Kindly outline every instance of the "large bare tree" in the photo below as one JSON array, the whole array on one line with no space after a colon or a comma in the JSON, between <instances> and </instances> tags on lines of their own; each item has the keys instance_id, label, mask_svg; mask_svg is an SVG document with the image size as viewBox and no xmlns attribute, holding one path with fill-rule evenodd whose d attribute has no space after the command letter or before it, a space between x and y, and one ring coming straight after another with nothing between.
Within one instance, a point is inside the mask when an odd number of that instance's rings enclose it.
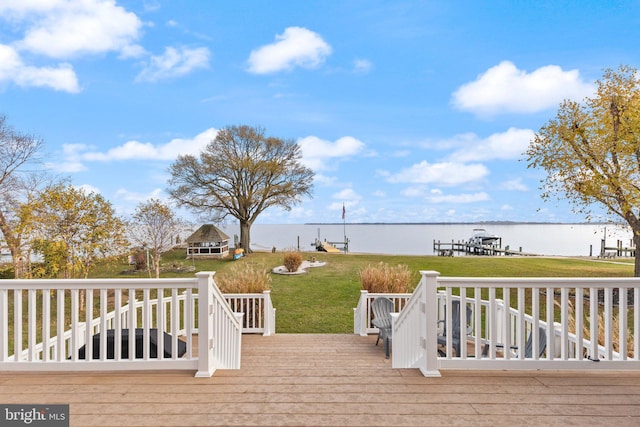
<instances>
[{"instance_id":1,"label":"large bare tree","mask_svg":"<svg viewBox=\"0 0 640 427\"><path fill-rule=\"evenodd\" d=\"M198 157L191 155L180 156L170 167L169 193L179 203L201 213L212 215L215 223L230 215L237 219L240 225L240 242L245 251L250 252L250 234L251 226L259 215L270 207L277 206L288 210L300 201L303 196L310 196L312 191L313 171L301 163L302 154L299 145L293 141L267 136L263 128L246 126L230 126L219 131L213 141L209 143Z\"/></svg>"},{"instance_id":2,"label":"large bare tree","mask_svg":"<svg viewBox=\"0 0 640 427\"><path fill-rule=\"evenodd\" d=\"M0 116L0 228L6 244L11 253L15 278L26 278L29 255L23 253L22 233L19 222L19 214L20 204L25 201L25 195L30 193L34 181L35 171L27 169L28 165L38 162L38 156L44 145L43 140L32 135L19 132L9 125L5 116Z\"/></svg>"},{"instance_id":3,"label":"large bare tree","mask_svg":"<svg viewBox=\"0 0 640 427\"><path fill-rule=\"evenodd\" d=\"M635 259L635 276L640 276L640 75L637 69L627 66L621 66L616 70L606 69L601 80L596 82L596 92L593 97L585 99L583 103L567 100L561 104L555 118L542 127L531 142L527 151L529 167L542 168L548 173L542 182L543 198L547 199L553 195L566 199L572 203L576 211L590 215L593 204L601 205L614 217L618 217L627 223L633 231L633 241L636 248Z\"/></svg>"}]
</instances>

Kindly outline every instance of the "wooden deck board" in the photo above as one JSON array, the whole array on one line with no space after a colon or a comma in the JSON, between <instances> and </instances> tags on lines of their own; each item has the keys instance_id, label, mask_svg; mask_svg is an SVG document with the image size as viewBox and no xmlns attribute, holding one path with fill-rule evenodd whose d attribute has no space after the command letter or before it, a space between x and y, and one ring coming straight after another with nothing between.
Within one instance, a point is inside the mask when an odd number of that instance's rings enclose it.
<instances>
[{"instance_id":1,"label":"wooden deck board","mask_svg":"<svg viewBox=\"0 0 640 427\"><path fill-rule=\"evenodd\" d=\"M374 346L375 338L352 335L278 335L273 336L245 335L243 339L242 369L218 371L210 379L194 378L192 372L169 371L100 373L96 372L62 373L0 373L0 403L45 404L70 403L70 425L75 426L335 426L416 426L445 424L449 426L466 425L613 425L617 427L640 424L640 372L470 372L444 371L442 378L425 378L416 370L393 370L381 346Z\"/></svg>"}]
</instances>

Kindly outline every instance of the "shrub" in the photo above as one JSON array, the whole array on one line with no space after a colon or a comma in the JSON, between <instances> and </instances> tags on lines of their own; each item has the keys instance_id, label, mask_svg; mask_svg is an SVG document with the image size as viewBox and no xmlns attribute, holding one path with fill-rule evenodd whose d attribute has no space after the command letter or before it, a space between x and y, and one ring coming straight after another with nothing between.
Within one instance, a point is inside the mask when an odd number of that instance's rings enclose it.
<instances>
[{"instance_id":1,"label":"shrub","mask_svg":"<svg viewBox=\"0 0 640 427\"><path fill-rule=\"evenodd\" d=\"M366 290L373 293L407 293L413 291L412 275L407 265L401 264L394 267L382 262L375 265L370 265L362 269L359 273L362 289Z\"/></svg>"},{"instance_id":2,"label":"shrub","mask_svg":"<svg viewBox=\"0 0 640 427\"><path fill-rule=\"evenodd\" d=\"M295 251L291 251L284 254L284 265L288 272L296 272L301 265L303 260L300 252Z\"/></svg>"},{"instance_id":3,"label":"shrub","mask_svg":"<svg viewBox=\"0 0 640 427\"><path fill-rule=\"evenodd\" d=\"M215 281L222 293L261 293L266 290L270 290L271 276L265 268L246 263L238 263L225 272L215 276Z\"/></svg>"}]
</instances>

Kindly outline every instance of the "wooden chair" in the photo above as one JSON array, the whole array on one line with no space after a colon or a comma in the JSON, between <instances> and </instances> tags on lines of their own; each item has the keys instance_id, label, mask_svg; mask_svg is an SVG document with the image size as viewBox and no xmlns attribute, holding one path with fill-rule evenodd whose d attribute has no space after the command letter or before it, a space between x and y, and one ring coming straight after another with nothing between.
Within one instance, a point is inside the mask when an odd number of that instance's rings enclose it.
<instances>
[{"instance_id":1,"label":"wooden chair","mask_svg":"<svg viewBox=\"0 0 640 427\"><path fill-rule=\"evenodd\" d=\"M441 320L437 323L444 323L443 334L437 336L438 344L446 347L447 341L447 335L450 331L452 345L455 352L455 356L459 357L461 353L461 344L466 341L466 336L471 333L472 329L471 323L473 311L467 304L466 309L466 318L467 324L465 328L465 332L463 334L460 322L460 300L454 300L451 302L452 312L452 327L448 327L445 320ZM445 307L445 315L446 313L446 305ZM444 353L442 350L440 354Z\"/></svg>"},{"instance_id":2,"label":"wooden chair","mask_svg":"<svg viewBox=\"0 0 640 427\"><path fill-rule=\"evenodd\" d=\"M374 299L371 306L374 318L372 319L372 323L379 331L376 343L376 347L381 339L382 339L385 345L385 353L387 360L390 356L390 343L392 339L392 331L391 314L394 310L394 303L389 298L383 297L379 297Z\"/></svg>"}]
</instances>

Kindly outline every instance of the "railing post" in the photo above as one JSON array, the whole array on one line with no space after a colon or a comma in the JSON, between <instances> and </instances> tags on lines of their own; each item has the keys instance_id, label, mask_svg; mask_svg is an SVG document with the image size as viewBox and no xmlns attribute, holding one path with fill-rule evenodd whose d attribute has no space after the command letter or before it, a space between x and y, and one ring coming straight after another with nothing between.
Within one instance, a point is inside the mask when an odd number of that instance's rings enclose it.
<instances>
[{"instance_id":1,"label":"railing post","mask_svg":"<svg viewBox=\"0 0 640 427\"><path fill-rule=\"evenodd\" d=\"M367 331L369 320L367 317L368 313L368 307L367 303L368 299L368 290L361 290L360 299L358 306L361 309L359 310L360 330L357 332L362 336L367 336Z\"/></svg>"},{"instance_id":2,"label":"railing post","mask_svg":"<svg viewBox=\"0 0 640 427\"><path fill-rule=\"evenodd\" d=\"M214 311L213 296L211 288L214 272L198 272L196 275L198 283L198 370L194 377L203 378L210 378L213 374L215 370L213 349L214 343L213 331L214 331L213 311Z\"/></svg>"},{"instance_id":3,"label":"railing post","mask_svg":"<svg viewBox=\"0 0 640 427\"><path fill-rule=\"evenodd\" d=\"M437 296L439 271L421 271L422 276L425 281L425 289L424 296L419 305L424 306L425 316L425 321L422 326L424 333L421 334L425 347L425 367L420 369L425 377L440 377L437 355L437 322L438 298Z\"/></svg>"},{"instance_id":4,"label":"railing post","mask_svg":"<svg viewBox=\"0 0 640 427\"><path fill-rule=\"evenodd\" d=\"M273 307L270 295L270 290L263 291L264 299L263 310L264 308L264 329L263 336L269 336L275 333L275 319L273 313Z\"/></svg>"}]
</instances>

